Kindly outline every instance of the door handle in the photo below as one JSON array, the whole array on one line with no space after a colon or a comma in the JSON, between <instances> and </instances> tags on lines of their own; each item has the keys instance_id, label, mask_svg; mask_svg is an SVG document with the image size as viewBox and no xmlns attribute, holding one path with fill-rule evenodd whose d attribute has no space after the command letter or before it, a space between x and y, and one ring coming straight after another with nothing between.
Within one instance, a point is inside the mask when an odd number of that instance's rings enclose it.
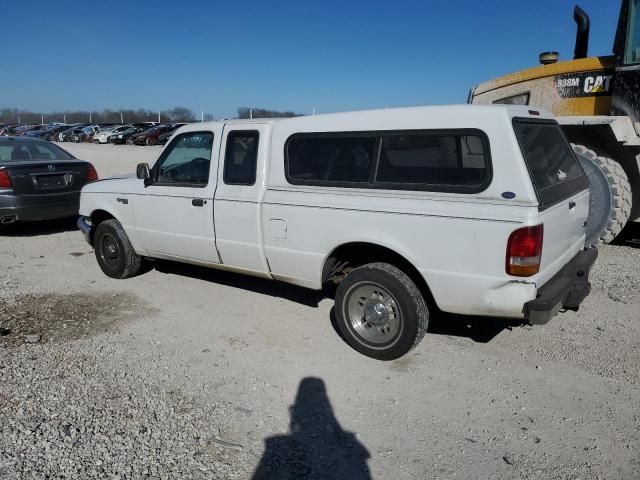
<instances>
[{"instance_id":1,"label":"door handle","mask_svg":"<svg viewBox=\"0 0 640 480\"><path fill-rule=\"evenodd\" d=\"M193 207L194 206L202 207L205 203L206 202L202 199L192 199L191 203L192 203Z\"/></svg>"},{"instance_id":2,"label":"door handle","mask_svg":"<svg viewBox=\"0 0 640 480\"><path fill-rule=\"evenodd\" d=\"M576 206L576 202L572 201L570 202L569 203L569 208L570 210L575 208Z\"/></svg>"}]
</instances>

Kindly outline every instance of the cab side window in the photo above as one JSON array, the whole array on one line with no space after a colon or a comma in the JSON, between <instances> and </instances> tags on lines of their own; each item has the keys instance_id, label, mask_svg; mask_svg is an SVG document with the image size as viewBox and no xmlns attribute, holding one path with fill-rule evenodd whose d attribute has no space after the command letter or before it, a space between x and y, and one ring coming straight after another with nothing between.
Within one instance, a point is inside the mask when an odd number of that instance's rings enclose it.
<instances>
[{"instance_id":1,"label":"cab side window","mask_svg":"<svg viewBox=\"0 0 640 480\"><path fill-rule=\"evenodd\" d=\"M256 180L257 159L259 139L259 133L256 131L233 131L228 134L225 154L225 158L223 178L225 184L232 185L254 185Z\"/></svg>"},{"instance_id":2,"label":"cab side window","mask_svg":"<svg viewBox=\"0 0 640 480\"><path fill-rule=\"evenodd\" d=\"M213 132L187 132L176 137L162 154L153 169L154 184L176 186L204 187L208 184L213 140Z\"/></svg>"}]
</instances>

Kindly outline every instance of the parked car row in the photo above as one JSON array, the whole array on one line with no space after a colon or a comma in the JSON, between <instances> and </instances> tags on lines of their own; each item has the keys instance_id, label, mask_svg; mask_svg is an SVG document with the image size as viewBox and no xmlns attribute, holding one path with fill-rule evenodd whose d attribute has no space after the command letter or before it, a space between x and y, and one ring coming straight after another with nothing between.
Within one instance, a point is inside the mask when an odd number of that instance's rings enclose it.
<instances>
[{"instance_id":1,"label":"parked car row","mask_svg":"<svg viewBox=\"0 0 640 480\"><path fill-rule=\"evenodd\" d=\"M141 145L164 145L176 129L187 124L183 123L158 124L154 122L142 122L131 124L89 124L85 123L71 124L22 125L15 124L5 125L0 124L0 136L22 137L37 138L50 141L83 143L81 142L108 144L106 143Z\"/></svg>"}]
</instances>

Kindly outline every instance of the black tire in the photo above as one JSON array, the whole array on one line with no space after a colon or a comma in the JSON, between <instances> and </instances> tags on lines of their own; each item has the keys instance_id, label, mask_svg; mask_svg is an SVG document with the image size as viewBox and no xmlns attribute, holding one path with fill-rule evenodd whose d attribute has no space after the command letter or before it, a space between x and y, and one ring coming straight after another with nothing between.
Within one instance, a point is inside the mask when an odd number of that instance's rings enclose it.
<instances>
[{"instance_id":1,"label":"black tire","mask_svg":"<svg viewBox=\"0 0 640 480\"><path fill-rule=\"evenodd\" d=\"M146 140L146 145L149 146L155 146L156 144L156 139L152 137L151 137Z\"/></svg>"},{"instance_id":2,"label":"black tire","mask_svg":"<svg viewBox=\"0 0 640 480\"><path fill-rule=\"evenodd\" d=\"M142 257L136 254L120 223L114 219L110 219L102 222L97 226L94 237L94 248L97 261L102 271L108 276L112 278L121 279L128 278L136 275L140 272L142 264Z\"/></svg>"},{"instance_id":3,"label":"black tire","mask_svg":"<svg viewBox=\"0 0 640 480\"><path fill-rule=\"evenodd\" d=\"M571 144L589 180L591 197L589 214L586 233L586 247L596 247L610 243L621 232L628 220L631 212L632 196L630 184L626 173L619 163L609 157L599 154L585 146Z\"/></svg>"},{"instance_id":4,"label":"black tire","mask_svg":"<svg viewBox=\"0 0 640 480\"><path fill-rule=\"evenodd\" d=\"M350 272L338 286L335 298L335 312L336 326L342 337L352 348L365 355L378 360L394 360L408 353L422 340L428 327L429 313L424 297L409 276L395 266L385 263L370 263L357 268ZM371 313L385 317L372 320L366 316ZM363 293L372 288L372 295L368 297ZM376 310L380 305L387 307L384 311ZM392 328L392 317L396 327ZM372 341L371 336L379 337ZM379 294L384 290L384 295Z\"/></svg>"}]
</instances>

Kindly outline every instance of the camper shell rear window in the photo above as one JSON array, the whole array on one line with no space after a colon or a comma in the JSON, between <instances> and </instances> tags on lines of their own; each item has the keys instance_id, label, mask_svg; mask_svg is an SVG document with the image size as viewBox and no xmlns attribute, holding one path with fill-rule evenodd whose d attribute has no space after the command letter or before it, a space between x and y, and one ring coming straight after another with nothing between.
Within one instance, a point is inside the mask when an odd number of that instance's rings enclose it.
<instances>
[{"instance_id":1,"label":"camper shell rear window","mask_svg":"<svg viewBox=\"0 0 640 480\"><path fill-rule=\"evenodd\" d=\"M581 191L588 189L588 179L569 143L557 122L550 120L523 118L515 118L513 122L516 135L539 200L541 211L562 201Z\"/></svg>"}]
</instances>

